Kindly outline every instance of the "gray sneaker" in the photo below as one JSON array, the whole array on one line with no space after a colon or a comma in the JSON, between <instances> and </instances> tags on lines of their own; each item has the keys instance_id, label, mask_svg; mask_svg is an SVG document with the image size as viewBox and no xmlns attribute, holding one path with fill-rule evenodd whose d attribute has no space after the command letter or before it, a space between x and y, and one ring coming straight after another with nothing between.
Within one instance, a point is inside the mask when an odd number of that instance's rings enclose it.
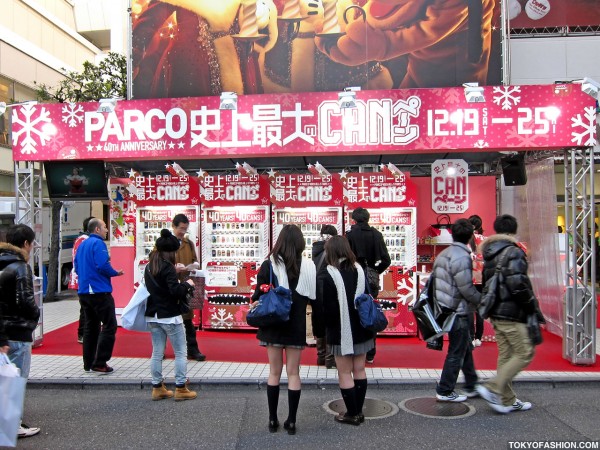
<instances>
[{"instance_id":1,"label":"gray sneaker","mask_svg":"<svg viewBox=\"0 0 600 450\"><path fill-rule=\"evenodd\" d=\"M532 408L532 404L529 402L524 402L518 399L517 398L511 407L510 405L510 411L524 411L529 410Z\"/></svg>"}]
</instances>

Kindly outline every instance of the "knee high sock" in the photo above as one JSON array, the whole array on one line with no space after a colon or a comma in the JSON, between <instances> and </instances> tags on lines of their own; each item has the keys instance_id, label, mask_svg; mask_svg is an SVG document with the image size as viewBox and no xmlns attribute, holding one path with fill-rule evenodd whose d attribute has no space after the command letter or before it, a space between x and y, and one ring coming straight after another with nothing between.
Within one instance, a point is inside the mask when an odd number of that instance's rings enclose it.
<instances>
[{"instance_id":1,"label":"knee high sock","mask_svg":"<svg viewBox=\"0 0 600 450\"><path fill-rule=\"evenodd\" d=\"M342 396L344 402L347 409L346 416L355 416L358 414L357 405L357 398L356 391L355 387L347 389L340 389Z\"/></svg>"},{"instance_id":2,"label":"knee high sock","mask_svg":"<svg viewBox=\"0 0 600 450\"><path fill-rule=\"evenodd\" d=\"M289 390L288 388L288 393L289 413L287 421L289 423L296 423L296 416L299 404L301 394L301 390Z\"/></svg>"},{"instance_id":3,"label":"knee high sock","mask_svg":"<svg viewBox=\"0 0 600 450\"><path fill-rule=\"evenodd\" d=\"M354 379L356 394L356 399L357 413L362 415L362 411L367 390L367 379Z\"/></svg>"},{"instance_id":4,"label":"knee high sock","mask_svg":"<svg viewBox=\"0 0 600 450\"><path fill-rule=\"evenodd\" d=\"M270 385L267 385L267 394L269 414L269 420L277 421L277 412L278 404L280 389L279 385L274 386Z\"/></svg>"}]
</instances>

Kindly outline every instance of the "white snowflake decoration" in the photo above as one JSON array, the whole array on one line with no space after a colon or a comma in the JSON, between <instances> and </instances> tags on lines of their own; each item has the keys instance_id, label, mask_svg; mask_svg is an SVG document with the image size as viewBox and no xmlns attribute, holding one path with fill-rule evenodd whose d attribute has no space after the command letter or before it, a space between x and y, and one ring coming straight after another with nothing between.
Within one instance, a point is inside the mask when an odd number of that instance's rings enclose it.
<instances>
[{"instance_id":1,"label":"white snowflake decoration","mask_svg":"<svg viewBox=\"0 0 600 450\"><path fill-rule=\"evenodd\" d=\"M493 96L493 102L498 105L502 105L501 106L503 110L510 110L514 106L520 103L521 99L520 95L516 96L515 94L521 94L520 86L498 86L493 88L493 94L500 94Z\"/></svg>"},{"instance_id":2,"label":"white snowflake decoration","mask_svg":"<svg viewBox=\"0 0 600 450\"><path fill-rule=\"evenodd\" d=\"M573 129L580 127L583 129L580 133L575 130L571 133L572 137L571 141L576 144L574 145L590 147L595 145L596 143L595 135L596 117L595 107L586 107L584 110L584 115L578 114L571 118L571 126Z\"/></svg>"},{"instance_id":3,"label":"white snowflake decoration","mask_svg":"<svg viewBox=\"0 0 600 450\"><path fill-rule=\"evenodd\" d=\"M410 284L406 278L401 278L396 284L396 289L398 292L398 302L404 304L402 305L407 305L412 299L412 281ZM400 294L401 290L407 292L407 294Z\"/></svg>"},{"instance_id":4,"label":"white snowflake decoration","mask_svg":"<svg viewBox=\"0 0 600 450\"><path fill-rule=\"evenodd\" d=\"M68 124L70 128L77 126L77 124L82 122L84 118L83 111L83 107L75 103L66 103L62 108L62 114L63 112L62 121Z\"/></svg>"},{"instance_id":5,"label":"white snowflake decoration","mask_svg":"<svg viewBox=\"0 0 600 450\"><path fill-rule=\"evenodd\" d=\"M218 308L216 313L211 313L211 320L213 327L218 328L232 328L234 316L230 313L227 313L226 308Z\"/></svg>"},{"instance_id":6,"label":"white snowflake decoration","mask_svg":"<svg viewBox=\"0 0 600 450\"><path fill-rule=\"evenodd\" d=\"M474 144L474 147L477 148L485 148L489 147L489 143L482 139L478 139Z\"/></svg>"},{"instance_id":7,"label":"white snowflake decoration","mask_svg":"<svg viewBox=\"0 0 600 450\"><path fill-rule=\"evenodd\" d=\"M37 153L37 145L36 136L41 145L45 145L48 140L53 136L47 126L52 123L49 112L44 106L40 107L38 116L33 117L38 110L35 103L24 104L20 109L14 109L12 116L13 131L12 136L13 144L15 147L19 146L19 141L23 138L20 145L22 154L33 154ZM15 131L15 125L20 125L21 129ZM19 111L22 111L24 117L20 118Z\"/></svg>"}]
</instances>

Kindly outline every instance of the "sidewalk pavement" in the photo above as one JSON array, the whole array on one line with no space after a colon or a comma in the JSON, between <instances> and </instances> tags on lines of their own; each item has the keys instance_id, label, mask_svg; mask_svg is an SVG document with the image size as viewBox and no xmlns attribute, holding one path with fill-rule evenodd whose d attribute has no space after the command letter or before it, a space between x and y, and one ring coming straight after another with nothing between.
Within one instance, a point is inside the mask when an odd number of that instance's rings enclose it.
<instances>
[{"instance_id":1,"label":"sidewalk pavement","mask_svg":"<svg viewBox=\"0 0 600 450\"><path fill-rule=\"evenodd\" d=\"M108 375L83 371L81 356L34 355L29 378L29 384L73 385L82 386L113 385L117 384L137 386L150 385L150 358L111 358L110 365L116 370ZM188 376L192 384L239 384L260 386L265 385L269 372L268 364L206 361L202 362L188 361ZM431 384L432 388L440 377L441 369L381 368L376 365L367 367L367 377L372 385L415 384ZM78 320L79 304L75 296L66 294L61 301L43 304L43 328L45 333L61 327ZM516 379L520 381L557 383L579 381L600 381L600 372L523 371ZM300 376L304 384L313 385L338 384L337 370L314 365L300 367ZM174 360L168 359L163 362L163 374L169 379L174 378ZM477 371L482 379L494 377L495 371ZM287 383L287 376L283 370L282 383Z\"/></svg>"}]
</instances>

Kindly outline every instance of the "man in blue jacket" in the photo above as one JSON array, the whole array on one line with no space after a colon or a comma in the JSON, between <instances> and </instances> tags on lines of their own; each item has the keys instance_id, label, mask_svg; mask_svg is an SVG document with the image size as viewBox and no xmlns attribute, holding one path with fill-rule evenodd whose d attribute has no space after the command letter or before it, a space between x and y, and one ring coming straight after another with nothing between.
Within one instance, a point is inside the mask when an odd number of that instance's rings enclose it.
<instances>
[{"instance_id":1,"label":"man in blue jacket","mask_svg":"<svg viewBox=\"0 0 600 450\"><path fill-rule=\"evenodd\" d=\"M89 238L80 244L74 260L75 271L78 275L79 281L78 294L85 318L83 341L83 356L84 370L105 373L113 372L113 368L107 365L107 361L111 359L117 328L114 299L112 295L111 277L123 275L123 270L116 270L111 266L108 250L104 240L107 236L108 230L106 224L101 219L93 218L88 224Z\"/></svg>"}]
</instances>

